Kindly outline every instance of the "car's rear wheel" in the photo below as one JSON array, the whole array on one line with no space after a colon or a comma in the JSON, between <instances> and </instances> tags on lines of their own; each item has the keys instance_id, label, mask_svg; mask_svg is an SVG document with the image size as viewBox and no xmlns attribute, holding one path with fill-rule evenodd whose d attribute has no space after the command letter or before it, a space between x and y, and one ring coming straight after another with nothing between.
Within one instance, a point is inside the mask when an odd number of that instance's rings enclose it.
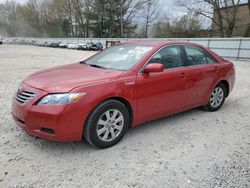
<instances>
[{"instance_id":1,"label":"car's rear wheel","mask_svg":"<svg viewBox=\"0 0 250 188\"><path fill-rule=\"evenodd\" d=\"M84 139L90 144L98 148L105 148L113 146L121 140L129 126L129 112L127 108L122 102L115 100L109 100L102 103L95 108L88 118L85 124L84 129Z\"/></svg>"},{"instance_id":2,"label":"car's rear wheel","mask_svg":"<svg viewBox=\"0 0 250 188\"><path fill-rule=\"evenodd\" d=\"M213 90L212 92L208 103L205 107L206 110L211 111L216 111L220 109L224 103L226 96L226 88L224 84L223 83L219 83Z\"/></svg>"}]
</instances>

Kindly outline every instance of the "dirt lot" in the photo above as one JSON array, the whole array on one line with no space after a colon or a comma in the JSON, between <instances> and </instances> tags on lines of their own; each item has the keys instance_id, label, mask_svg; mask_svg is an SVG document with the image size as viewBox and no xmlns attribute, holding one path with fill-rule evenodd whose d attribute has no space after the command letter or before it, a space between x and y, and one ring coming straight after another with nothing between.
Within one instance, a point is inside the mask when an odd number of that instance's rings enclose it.
<instances>
[{"instance_id":1,"label":"dirt lot","mask_svg":"<svg viewBox=\"0 0 250 188\"><path fill-rule=\"evenodd\" d=\"M80 51L26 46L2 45L0 49L0 165L0 187L158 187L250 187L250 66L250 62L235 62L237 70L237 81L233 92L226 101L224 106L219 112L211 113L198 109L193 110L142 125L129 131L119 144L111 148L103 150L94 149L84 142L72 143L59 143L35 138L28 136L17 127L13 121L10 112L12 98L18 85L25 77L34 72L48 67L80 61L93 54L93 52L84 52Z\"/></svg>"}]
</instances>

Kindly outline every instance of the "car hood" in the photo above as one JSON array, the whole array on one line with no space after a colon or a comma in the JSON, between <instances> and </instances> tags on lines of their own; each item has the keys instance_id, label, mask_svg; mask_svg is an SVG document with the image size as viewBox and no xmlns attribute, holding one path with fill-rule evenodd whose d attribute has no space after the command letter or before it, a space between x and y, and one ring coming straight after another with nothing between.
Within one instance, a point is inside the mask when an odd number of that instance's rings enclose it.
<instances>
[{"instance_id":1,"label":"car hood","mask_svg":"<svg viewBox=\"0 0 250 188\"><path fill-rule=\"evenodd\" d=\"M86 85L95 84L102 82L107 82L115 79L119 77L122 73L122 71L111 70L98 68L83 64L76 63L74 64L66 65L52 68L37 72L31 75L24 80L24 83L32 87L43 90L47 92L54 93L68 92L73 89L77 87Z\"/></svg>"}]
</instances>

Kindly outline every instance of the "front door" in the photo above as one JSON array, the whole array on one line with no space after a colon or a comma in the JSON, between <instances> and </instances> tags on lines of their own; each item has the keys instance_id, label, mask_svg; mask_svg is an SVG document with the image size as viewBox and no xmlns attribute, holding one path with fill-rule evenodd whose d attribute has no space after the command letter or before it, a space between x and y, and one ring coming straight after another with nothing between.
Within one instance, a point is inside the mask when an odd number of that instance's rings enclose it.
<instances>
[{"instance_id":1,"label":"front door","mask_svg":"<svg viewBox=\"0 0 250 188\"><path fill-rule=\"evenodd\" d=\"M168 46L163 48L157 53L153 57L148 63L160 63L164 65L164 71L159 73L142 73L144 72L138 74L136 83L137 87L136 89L138 105L138 118L139 122L143 122L151 120L171 114L180 111L185 108L187 103L186 99L187 93L187 88L186 81L187 77L185 71L185 67L183 67L183 61L181 53L181 48L178 46Z\"/></svg>"}]
</instances>

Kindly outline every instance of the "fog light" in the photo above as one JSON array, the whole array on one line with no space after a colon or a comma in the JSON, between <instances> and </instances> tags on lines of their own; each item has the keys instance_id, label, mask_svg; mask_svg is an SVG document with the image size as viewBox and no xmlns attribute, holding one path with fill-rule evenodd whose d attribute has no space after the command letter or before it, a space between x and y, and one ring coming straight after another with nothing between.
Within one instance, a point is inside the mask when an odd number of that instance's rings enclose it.
<instances>
[{"instance_id":1,"label":"fog light","mask_svg":"<svg viewBox=\"0 0 250 188\"><path fill-rule=\"evenodd\" d=\"M55 131L53 129L45 128L41 128L41 132L43 132L49 134L55 134Z\"/></svg>"}]
</instances>

